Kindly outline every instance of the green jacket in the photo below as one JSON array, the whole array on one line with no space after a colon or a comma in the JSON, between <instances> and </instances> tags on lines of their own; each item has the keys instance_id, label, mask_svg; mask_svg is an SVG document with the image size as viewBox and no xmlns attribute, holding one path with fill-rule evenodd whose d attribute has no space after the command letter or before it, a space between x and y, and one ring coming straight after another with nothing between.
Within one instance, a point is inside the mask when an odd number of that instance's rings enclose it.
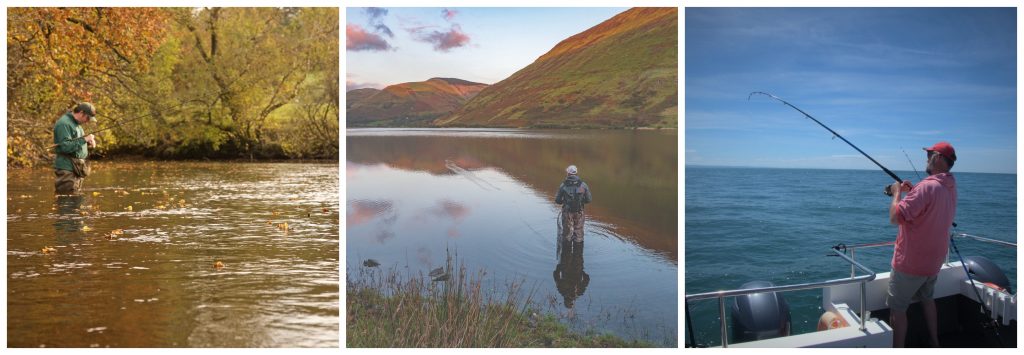
<instances>
[{"instance_id":1,"label":"green jacket","mask_svg":"<svg viewBox=\"0 0 1024 355\"><path fill-rule=\"evenodd\" d=\"M57 154L55 159L54 168L62 170L73 171L73 166L69 158L64 155L65 154L84 159L88 156L88 152L87 145L83 139L68 140L69 138L84 137L84 130L74 118L71 112L68 112L60 117L55 124L53 134Z\"/></svg>"}]
</instances>

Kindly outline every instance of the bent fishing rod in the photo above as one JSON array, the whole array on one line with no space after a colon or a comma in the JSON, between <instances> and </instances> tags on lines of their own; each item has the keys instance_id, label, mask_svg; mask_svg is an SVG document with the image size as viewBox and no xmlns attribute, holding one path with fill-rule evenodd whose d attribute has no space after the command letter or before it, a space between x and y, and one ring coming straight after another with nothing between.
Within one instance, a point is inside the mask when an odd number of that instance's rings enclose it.
<instances>
[{"instance_id":1,"label":"bent fishing rod","mask_svg":"<svg viewBox=\"0 0 1024 355\"><path fill-rule=\"evenodd\" d=\"M833 136L839 138L863 155L880 168L897 182L901 183L904 181L894 173L878 162L862 150L836 132L819 121L809 114L786 101L776 96L769 93L758 91L749 93L748 98L748 102L754 94L759 94L767 96L780 102L794 109L813 121L833 134ZM884 190L885 194L891 196L890 185L887 185Z\"/></svg>"}]
</instances>

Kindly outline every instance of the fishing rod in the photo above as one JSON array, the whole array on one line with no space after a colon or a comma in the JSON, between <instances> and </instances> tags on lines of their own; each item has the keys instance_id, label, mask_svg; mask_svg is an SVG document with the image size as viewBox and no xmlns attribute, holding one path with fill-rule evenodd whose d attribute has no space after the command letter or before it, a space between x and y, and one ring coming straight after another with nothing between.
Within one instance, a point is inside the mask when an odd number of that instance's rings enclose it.
<instances>
[{"instance_id":1,"label":"fishing rod","mask_svg":"<svg viewBox=\"0 0 1024 355\"><path fill-rule=\"evenodd\" d=\"M145 114L139 115L126 120L123 120L111 126L91 132L87 135L80 136L67 138L63 143L79 139L84 139L86 136L113 129L132 122L137 121L142 119L153 115L153 113L147 113ZM169 111L173 111L179 109L187 103L182 103L174 107ZM49 149L55 149L59 144L54 144L49 147Z\"/></svg>"},{"instance_id":2,"label":"fishing rod","mask_svg":"<svg viewBox=\"0 0 1024 355\"><path fill-rule=\"evenodd\" d=\"M923 180L922 179L919 173L916 169L916 167L913 163L912 160L903 148L901 146L901 149L904 153L908 161L911 165L915 173L919 180Z\"/></svg>"},{"instance_id":3,"label":"fishing rod","mask_svg":"<svg viewBox=\"0 0 1024 355\"><path fill-rule=\"evenodd\" d=\"M769 93L758 91L749 93L748 98L748 102L752 96L752 95L757 94L765 95L782 103L796 110L804 115L833 134L833 136L839 138L859 152L880 168L897 182L902 184L903 180L890 170L885 167L859 148L836 132L819 121L812 116L802 110L782 99ZM891 196L890 185L887 185L884 190L885 194Z\"/></svg>"},{"instance_id":4,"label":"fishing rod","mask_svg":"<svg viewBox=\"0 0 1024 355\"><path fill-rule=\"evenodd\" d=\"M992 316L993 314L986 305L980 294L973 278L961 254L958 249L953 237L956 235L955 224L954 225L954 232L951 233L949 241L960 261L963 269L970 282L972 288L981 307L980 311L984 318L988 318L989 322L981 321L983 329L990 326L1000 347L1003 346L1002 338L999 330L999 326L996 321Z\"/></svg>"}]
</instances>

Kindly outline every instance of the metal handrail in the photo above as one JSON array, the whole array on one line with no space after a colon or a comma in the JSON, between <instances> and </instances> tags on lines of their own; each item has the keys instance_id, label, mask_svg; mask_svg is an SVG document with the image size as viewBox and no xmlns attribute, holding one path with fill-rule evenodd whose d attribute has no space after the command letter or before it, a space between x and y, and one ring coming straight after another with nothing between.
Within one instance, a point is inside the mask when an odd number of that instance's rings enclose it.
<instances>
[{"instance_id":1,"label":"metal handrail","mask_svg":"<svg viewBox=\"0 0 1024 355\"><path fill-rule=\"evenodd\" d=\"M965 233L958 233L954 232L949 236L971 239L987 243L1008 247L1016 248L1016 243L982 237ZM886 242L864 243L844 246L842 247L850 252L851 259L855 259L855 249L878 247L895 245L895 241L888 241ZM856 271L851 264L851 277L855 277ZM946 263L949 264L949 253L947 253Z\"/></svg>"},{"instance_id":2,"label":"metal handrail","mask_svg":"<svg viewBox=\"0 0 1024 355\"><path fill-rule=\"evenodd\" d=\"M1016 248L1017 244L1012 242L1005 241L987 238L969 234L965 233L955 233L954 236L959 237L966 238L988 243L1000 245L1002 246Z\"/></svg>"},{"instance_id":3,"label":"metal handrail","mask_svg":"<svg viewBox=\"0 0 1024 355\"><path fill-rule=\"evenodd\" d=\"M824 288L832 286L856 283L860 283L861 294L860 299L860 330L865 330L866 312L866 283L875 279L876 273L832 247L831 253L844 259L854 267L861 269L869 275L856 276L846 279L778 286L747 289L727 290L694 294L685 296L685 301L692 301L717 298L719 306L722 346L728 347L728 335L725 317L725 309L724 298L760 293L793 291Z\"/></svg>"}]
</instances>

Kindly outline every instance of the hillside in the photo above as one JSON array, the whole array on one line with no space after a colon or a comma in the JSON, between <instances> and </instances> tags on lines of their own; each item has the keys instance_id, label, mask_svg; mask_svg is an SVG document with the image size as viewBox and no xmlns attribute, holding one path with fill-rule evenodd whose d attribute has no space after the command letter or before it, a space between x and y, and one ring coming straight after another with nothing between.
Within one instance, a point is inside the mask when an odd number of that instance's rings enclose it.
<instances>
[{"instance_id":1,"label":"hillside","mask_svg":"<svg viewBox=\"0 0 1024 355\"><path fill-rule=\"evenodd\" d=\"M388 86L382 90L370 89L358 89L347 92L347 126L352 127L380 126L395 127L428 125L430 121L453 111L484 89L487 85L454 78L433 78L426 81L405 83Z\"/></svg>"},{"instance_id":2,"label":"hillside","mask_svg":"<svg viewBox=\"0 0 1024 355\"><path fill-rule=\"evenodd\" d=\"M678 12L676 8L633 8L587 30L564 40L534 62L506 79L486 88L452 113L433 121L436 126L475 127L677 127L678 123L678 34Z\"/></svg>"}]
</instances>

